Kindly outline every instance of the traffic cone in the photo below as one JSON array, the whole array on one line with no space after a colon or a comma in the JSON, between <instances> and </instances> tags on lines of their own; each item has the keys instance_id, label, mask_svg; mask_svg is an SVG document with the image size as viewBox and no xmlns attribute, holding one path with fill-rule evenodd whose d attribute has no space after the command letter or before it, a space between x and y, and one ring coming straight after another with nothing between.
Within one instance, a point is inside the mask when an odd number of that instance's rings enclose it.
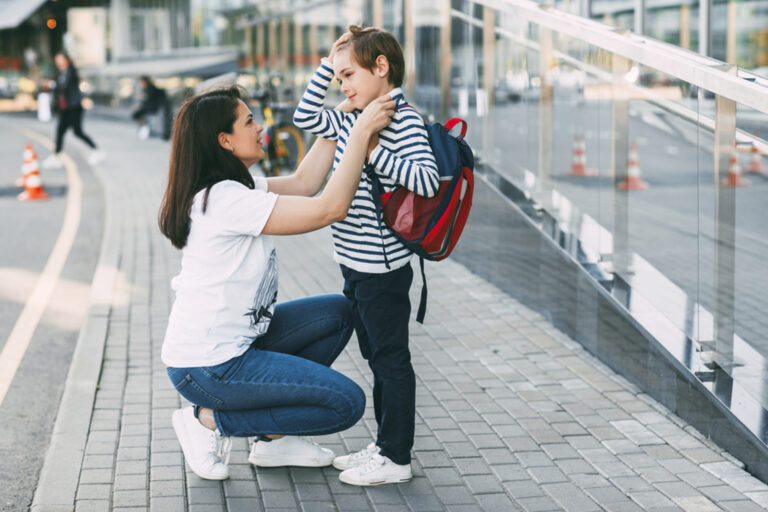
<instances>
[{"instance_id":1,"label":"traffic cone","mask_svg":"<svg viewBox=\"0 0 768 512\"><path fill-rule=\"evenodd\" d=\"M753 144L751 148L750 152L752 156L748 167L746 172L756 174L763 174L764 172L761 155L757 147Z\"/></svg>"},{"instance_id":2,"label":"traffic cone","mask_svg":"<svg viewBox=\"0 0 768 512\"><path fill-rule=\"evenodd\" d=\"M722 186L733 187L746 186L751 185L749 181L742 178L741 171L737 154L736 144L734 143L729 163L728 175L722 182Z\"/></svg>"},{"instance_id":3,"label":"traffic cone","mask_svg":"<svg viewBox=\"0 0 768 512\"><path fill-rule=\"evenodd\" d=\"M29 162L29 173L24 176L24 184L25 190L18 195L17 197L19 201L30 201L45 200L49 199L49 195L43 190L43 184L42 182L35 152L31 149L31 145L27 145L32 154L32 158ZM25 168L28 165L25 161Z\"/></svg>"},{"instance_id":4,"label":"traffic cone","mask_svg":"<svg viewBox=\"0 0 768 512\"><path fill-rule=\"evenodd\" d=\"M576 135L574 138L572 166L570 173L571 176L595 176L599 173L595 170L587 170L586 165L586 148L585 137L582 135Z\"/></svg>"},{"instance_id":5,"label":"traffic cone","mask_svg":"<svg viewBox=\"0 0 768 512\"><path fill-rule=\"evenodd\" d=\"M36 153L33 149L31 143L27 143L24 150L23 155L22 175L14 183L15 187L24 188L26 179L31 173L35 171L39 172L39 166Z\"/></svg>"},{"instance_id":6,"label":"traffic cone","mask_svg":"<svg viewBox=\"0 0 768 512\"><path fill-rule=\"evenodd\" d=\"M628 161L627 176L619 183L618 188L621 190L643 190L648 189L648 184L642 180L640 167L638 161L638 152L636 143L632 142L630 149Z\"/></svg>"}]
</instances>

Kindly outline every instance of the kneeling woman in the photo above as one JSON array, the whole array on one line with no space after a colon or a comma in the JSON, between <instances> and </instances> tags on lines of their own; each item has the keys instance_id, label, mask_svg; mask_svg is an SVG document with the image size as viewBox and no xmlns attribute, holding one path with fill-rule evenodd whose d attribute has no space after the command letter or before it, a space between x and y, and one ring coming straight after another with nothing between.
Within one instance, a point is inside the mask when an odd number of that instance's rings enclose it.
<instances>
[{"instance_id":1,"label":"kneeling woman","mask_svg":"<svg viewBox=\"0 0 768 512\"><path fill-rule=\"evenodd\" d=\"M238 87L205 92L187 100L178 113L173 135L168 182L159 215L160 229L182 253L181 270L171 283L176 295L163 345L162 358L174 387L195 406L174 411L172 423L190 468L203 479L227 479L229 436L258 436L248 460L258 466L322 466L331 464L334 453L301 436L329 434L349 428L362 417L365 395L354 382L329 367L347 343L352 331L352 315L346 298L340 295L326 295L277 304L277 258L270 235L298 234L318 229L344 218L355 193L372 136L389 123L395 104L386 96L369 104L349 134L343 159L318 197L302 197L317 191L331 166L336 142L319 139L293 176L265 179L252 176L247 169L263 158L262 127L255 123Z\"/></svg>"}]
</instances>

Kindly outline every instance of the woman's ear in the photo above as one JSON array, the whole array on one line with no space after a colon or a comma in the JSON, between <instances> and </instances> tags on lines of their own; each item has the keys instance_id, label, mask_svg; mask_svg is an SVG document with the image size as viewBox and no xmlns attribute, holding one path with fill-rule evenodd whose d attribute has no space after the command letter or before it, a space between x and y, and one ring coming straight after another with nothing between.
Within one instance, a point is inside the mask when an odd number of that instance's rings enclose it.
<instances>
[{"instance_id":1,"label":"woman's ear","mask_svg":"<svg viewBox=\"0 0 768 512\"><path fill-rule=\"evenodd\" d=\"M383 55L379 55L376 59L375 64L375 71L376 75L382 78L387 77L389 72L389 63L387 57Z\"/></svg>"},{"instance_id":2,"label":"woman's ear","mask_svg":"<svg viewBox=\"0 0 768 512\"><path fill-rule=\"evenodd\" d=\"M232 145L230 141L230 134L224 132L220 132L217 137L219 145L226 150L232 152Z\"/></svg>"}]
</instances>

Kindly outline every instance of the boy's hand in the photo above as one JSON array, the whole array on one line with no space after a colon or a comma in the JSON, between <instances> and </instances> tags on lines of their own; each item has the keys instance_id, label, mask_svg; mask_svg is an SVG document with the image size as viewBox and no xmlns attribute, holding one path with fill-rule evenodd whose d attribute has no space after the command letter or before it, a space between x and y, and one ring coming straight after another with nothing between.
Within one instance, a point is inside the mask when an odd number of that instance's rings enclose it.
<instances>
[{"instance_id":1,"label":"boy's hand","mask_svg":"<svg viewBox=\"0 0 768 512\"><path fill-rule=\"evenodd\" d=\"M350 113L354 111L355 110L351 103L348 99L345 99L339 104L335 107L335 110L342 111L340 112Z\"/></svg>"},{"instance_id":2,"label":"boy's hand","mask_svg":"<svg viewBox=\"0 0 768 512\"><path fill-rule=\"evenodd\" d=\"M328 59L333 65L334 58L339 46L348 42L352 36L351 32L346 32L333 44L330 52L328 58Z\"/></svg>"}]
</instances>

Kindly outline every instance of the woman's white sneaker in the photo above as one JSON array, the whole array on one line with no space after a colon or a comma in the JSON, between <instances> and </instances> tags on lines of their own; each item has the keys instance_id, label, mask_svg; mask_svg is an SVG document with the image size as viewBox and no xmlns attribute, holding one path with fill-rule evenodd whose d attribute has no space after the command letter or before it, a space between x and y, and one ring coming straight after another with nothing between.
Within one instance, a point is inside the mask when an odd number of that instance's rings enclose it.
<instances>
[{"instance_id":1,"label":"woman's white sneaker","mask_svg":"<svg viewBox=\"0 0 768 512\"><path fill-rule=\"evenodd\" d=\"M339 476L340 481L351 485L364 486L373 486L392 483L401 483L410 481L412 477L411 464L403 465L396 464L388 457L375 453L362 465L353 467L342 472Z\"/></svg>"},{"instance_id":2,"label":"woman's white sneaker","mask_svg":"<svg viewBox=\"0 0 768 512\"><path fill-rule=\"evenodd\" d=\"M365 448L355 453L337 457L333 461L333 465L335 468L343 471L364 464L374 454L378 453L379 449L373 441Z\"/></svg>"},{"instance_id":3,"label":"woman's white sneaker","mask_svg":"<svg viewBox=\"0 0 768 512\"><path fill-rule=\"evenodd\" d=\"M309 467L322 467L330 465L334 459L333 451L322 447L307 437L299 436L286 436L268 441L257 439L253 444L248 460L253 465L263 467L298 466Z\"/></svg>"},{"instance_id":4,"label":"woman's white sneaker","mask_svg":"<svg viewBox=\"0 0 768 512\"><path fill-rule=\"evenodd\" d=\"M193 407L189 406L175 411L172 416L172 423L186 460L193 472L201 478L211 480L223 480L229 477L228 463L231 446L231 439L220 435L216 432L204 427L194 415Z\"/></svg>"}]
</instances>

